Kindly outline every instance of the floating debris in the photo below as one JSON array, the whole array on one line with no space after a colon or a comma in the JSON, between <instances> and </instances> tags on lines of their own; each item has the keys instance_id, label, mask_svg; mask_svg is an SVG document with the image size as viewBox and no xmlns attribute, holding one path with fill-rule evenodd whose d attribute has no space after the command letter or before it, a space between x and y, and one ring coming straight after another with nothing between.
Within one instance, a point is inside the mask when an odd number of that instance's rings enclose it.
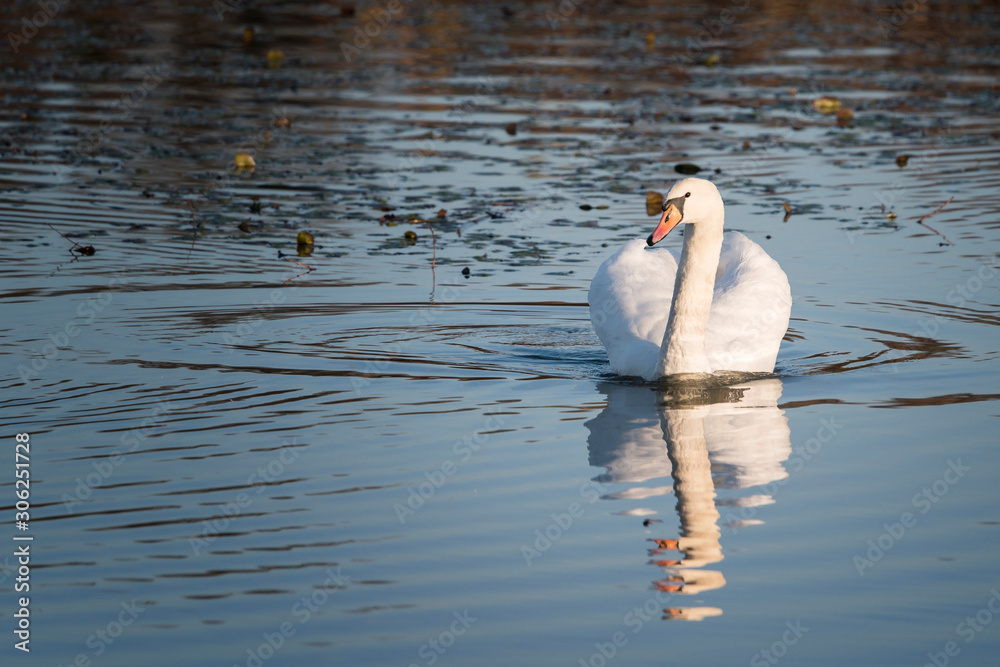
<instances>
[{"instance_id":1,"label":"floating debris","mask_svg":"<svg viewBox=\"0 0 1000 667\"><path fill-rule=\"evenodd\" d=\"M310 257L314 248L314 238L312 234L308 232L302 231L297 234L297 254L301 257Z\"/></svg>"},{"instance_id":2,"label":"floating debris","mask_svg":"<svg viewBox=\"0 0 1000 667\"><path fill-rule=\"evenodd\" d=\"M437 217L442 218L446 217L447 215L447 210L445 209L441 209L437 211Z\"/></svg>"},{"instance_id":3,"label":"floating debris","mask_svg":"<svg viewBox=\"0 0 1000 667\"><path fill-rule=\"evenodd\" d=\"M721 60L721 56L717 53L712 53L705 57L703 61L704 66L711 68L715 67L720 64Z\"/></svg>"},{"instance_id":4,"label":"floating debris","mask_svg":"<svg viewBox=\"0 0 1000 667\"><path fill-rule=\"evenodd\" d=\"M260 215L262 211L262 206L260 201L258 197L253 197L253 201L249 207L249 211L258 215Z\"/></svg>"},{"instance_id":5,"label":"floating debris","mask_svg":"<svg viewBox=\"0 0 1000 667\"><path fill-rule=\"evenodd\" d=\"M461 272L463 276L468 277L471 275L471 271L469 267L467 266L463 268Z\"/></svg>"},{"instance_id":6,"label":"floating debris","mask_svg":"<svg viewBox=\"0 0 1000 667\"><path fill-rule=\"evenodd\" d=\"M248 218L240 223L238 226L239 230L245 233L250 233L250 219Z\"/></svg>"},{"instance_id":7,"label":"floating debris","mask_svg":"<svg viewBox=\"0 0 1000 667\"><path fill-rule=\"evenodd\" d=\"M675 165L674 169L678 173L685 175L694 175L698 173L704 169L692 163L682 163Z\"/></svg>"},{"instance_id":8,"label":"floating debris","mask_svg":"<svg viewBox=\"0 0 1000 667\"><path fill-rule=\"evenodd\" d=\"M585 211L589 211L593 209L593 206L589 204L581 204L579 207L580 209Z\"/></svg>"},{"instance_id":9,"label":"floating debris","mask_svg":"<svg viewBox=\"0 0 1000 667\"><path fill-rule=\"evenodd\" d=\"M285 117L275 118L274 125L277 127L282 127L286 129L290 129L291 123L289 118Z\"/></svg>"},{"instance_id":10,"label":"floating debris","mask_svg":"<svg viewBox=\"0 0 1000 667\"><path fill-rule=\"evenodd\" d=\"M507 125L505 129L507 134L513 136L517 135L517 127L516 123L512 122Z\"/></svg>"},{"instance_id":11,"label":"floating debris","mask_svg":"<svg viewBox=\"0 0 1000 667\"><path fill-rule=\"evenodd\" d=\"M249 45L254 42L255 34L253 27L245 27L243 33L243 39L244 43Z\"/></svg>"},{"instance_id":12,"label":"floating debris","mask_svg":"<svg viewBox=\"0 0 1000 667\"><path fill-rule=\"evenodd\" d=\"M783 207L785 211L785 215L783 221L783 222L787 222L791 215L793 211L792 207L789 202L783 202Z\"/></svg>"},{"instance_id":13,"label":"floating debris","mask_svg":"<svg viewBox=\"0 0 1000 667\"><path fill-rule=\"evenodd\" d=\"M646 196L646 212L648 216L655 216L660 214L664 196L662 193L655 191L647 191Z\"/></svg>"},{"instance_id":14,"label":"floating debris","mask_svg":"<svg viewBox=\"0 0 1000 667\"><path fill-rule=\"evenodd\" d=\"M852 110L847 108L842 108L837 112L836 119L837 125L841 127L847 127L851 125L854 118L854 114Z\"/></svg>"},{"instance_id":15,"label":"floating debris","mask_svg":"<svg viewBox=\"0 0 1000 667\"><path fill-rule=\"evenodd\" d=\"M268 66L272 68L280 67L284 59L284 55L282 51L278 49L270 49L267 53Z\"/></svg>"},{"instance_id":16,"label":"floating debris","mask_svg":"<svg viewBox=\"0 0 1000 667\"><path fill-rule=\"evenodd\" d=\"M238 152L234 157L234 163L237 170L246 171L254 171L256 164L254 158L249 153L243 152Z\"/></svg>"},{"instance_id":17,"label":"floating debris","mask_svg":"<svg viewBox=\"0 0 1000 667\"><path fill-rule=\"evenodd\" d=\"M841 102L838 98L831 96L824 96L816 99L813 103L814 108L821 113L826 114L832 114L837 112L841 107Z\"/></svg>"},{"instance_id":18,"label":"floating debris","mask_svg":"<svg viewBox=\"0 0 1000 667\"><path fill-rule=\"evenodd\" d=\"M91 256L96 253L96 249L91 245L84 246L74 241L51 225L47 223L50 228L62 237L73 244L73 245L70 249L71 254L75 252L83 256Z\"/></svg>"},{"instance_id":19,"label":"floating debris","mask_svg":"<svg viewBox=\"0 0 1000 667\"><path fill-rule=\"evenodd\" d=\"M404 240L406 244L410 245L414 245L418 238L416 232L409 230L404 233Z\"/></svg>"},{"instance_id":20,"label":"floating debris","mask_svg":"<svg viewBox=\"0 0 1000 667\"><path fill-rule=\"evenodd\" d=\"M908 155L900 155L895 158L895 162L898 167L902 168L907 166L910 156Z\"/></svg>"}]
</instances>

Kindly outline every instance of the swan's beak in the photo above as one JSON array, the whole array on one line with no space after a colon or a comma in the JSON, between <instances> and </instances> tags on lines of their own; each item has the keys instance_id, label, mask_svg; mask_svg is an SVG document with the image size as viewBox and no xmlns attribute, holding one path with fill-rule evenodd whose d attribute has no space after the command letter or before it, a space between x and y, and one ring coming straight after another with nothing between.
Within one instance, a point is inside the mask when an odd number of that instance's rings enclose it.
<instances>
[{"instance_id":1,"label":"swan's beak","mask_svg":"<svg viewBox=\"0 0 1000 667\"><path fill-rule=\"evenodd\" d=\"M664 210L659 222L656 227L646 240L648 246L653 246L665 237L683 218L683 212L675 205L670 202Z\"/></svg>"}]
</instances>

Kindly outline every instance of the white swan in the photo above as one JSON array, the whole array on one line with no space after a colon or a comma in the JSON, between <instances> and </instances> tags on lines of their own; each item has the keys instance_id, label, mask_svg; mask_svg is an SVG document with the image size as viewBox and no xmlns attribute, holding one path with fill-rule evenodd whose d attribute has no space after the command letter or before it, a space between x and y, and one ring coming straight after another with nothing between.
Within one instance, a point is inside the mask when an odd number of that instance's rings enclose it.
<instances>
[{"instance_id":1,"label":"white swan","mask_svg":"<svg viewBox=\"0 0 1000 667\"><path fill-rule=\"evenodd\" d=\"M632 239L601 265L591 283L588 297L592 325L607 350L613 372L653 380L668 375L727 371L772 373L780 343L787 329L791 305L790 283L779 265L758 245L737 231L723 235L724 204L716 186L705 179L688 178L676 182L665 198L659 223L647 239ZM681 255L664 248L650 248L680 223L687 223Z\"/></svg>"}]
</instances>

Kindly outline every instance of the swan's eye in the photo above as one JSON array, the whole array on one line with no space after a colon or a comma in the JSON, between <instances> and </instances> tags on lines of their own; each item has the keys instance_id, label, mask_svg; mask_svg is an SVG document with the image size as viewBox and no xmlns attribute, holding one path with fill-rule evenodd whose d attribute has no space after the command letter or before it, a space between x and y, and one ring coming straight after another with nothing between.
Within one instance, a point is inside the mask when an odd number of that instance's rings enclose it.
<instances>
[{"instance_id":1,"label":"swan's eye","mask_svg":"<svg viewBox=\"0 0 1000 667\"><path fill-rule=\"evenodd\" d=\"M691 196L691 193L689 192L685 194L685 196L686 198Z\"/></svg>"}]
</instances>

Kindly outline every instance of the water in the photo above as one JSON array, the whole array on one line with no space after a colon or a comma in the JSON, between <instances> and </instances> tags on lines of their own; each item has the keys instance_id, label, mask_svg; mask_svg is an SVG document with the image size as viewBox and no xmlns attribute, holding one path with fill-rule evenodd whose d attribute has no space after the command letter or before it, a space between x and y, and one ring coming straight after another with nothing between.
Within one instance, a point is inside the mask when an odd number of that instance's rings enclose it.
<instances>
[{"instance_id":1,"label":"water","mask_svg":"<svg viewBox=\"0 0 1000 667\"><path fill-rule=\"evenodd\" d=\"M13 476L3 483L10 535L31 535L31 652L56 665L555 664L993 664L1000 647L996 432L1000 214L995 6L716 3L697 7L599 3L405 3L387 18L367 6L227 5L152 3L66 5L24 43L4 43L0 170L2 433L12 452L15 433L30 433L31 529L15 529ZM726 198L727 224L761 243L789 275L795 305L774 378L704 387L639 385L613 376L588 320L586 288L599 263L625 240L649 233L644 192L667 189L680 162L700 165ZM14 656L15 542L0 557L6 656ZM837 96L855 115L843 128L812 105L820 95ZM0 9L8 30L22 30L39 5L17 1ZM237 151L255 157L253 173L230 168ZM299 231L315 235L314 249L296 247Z\"/></svg>"}]
</instances>

